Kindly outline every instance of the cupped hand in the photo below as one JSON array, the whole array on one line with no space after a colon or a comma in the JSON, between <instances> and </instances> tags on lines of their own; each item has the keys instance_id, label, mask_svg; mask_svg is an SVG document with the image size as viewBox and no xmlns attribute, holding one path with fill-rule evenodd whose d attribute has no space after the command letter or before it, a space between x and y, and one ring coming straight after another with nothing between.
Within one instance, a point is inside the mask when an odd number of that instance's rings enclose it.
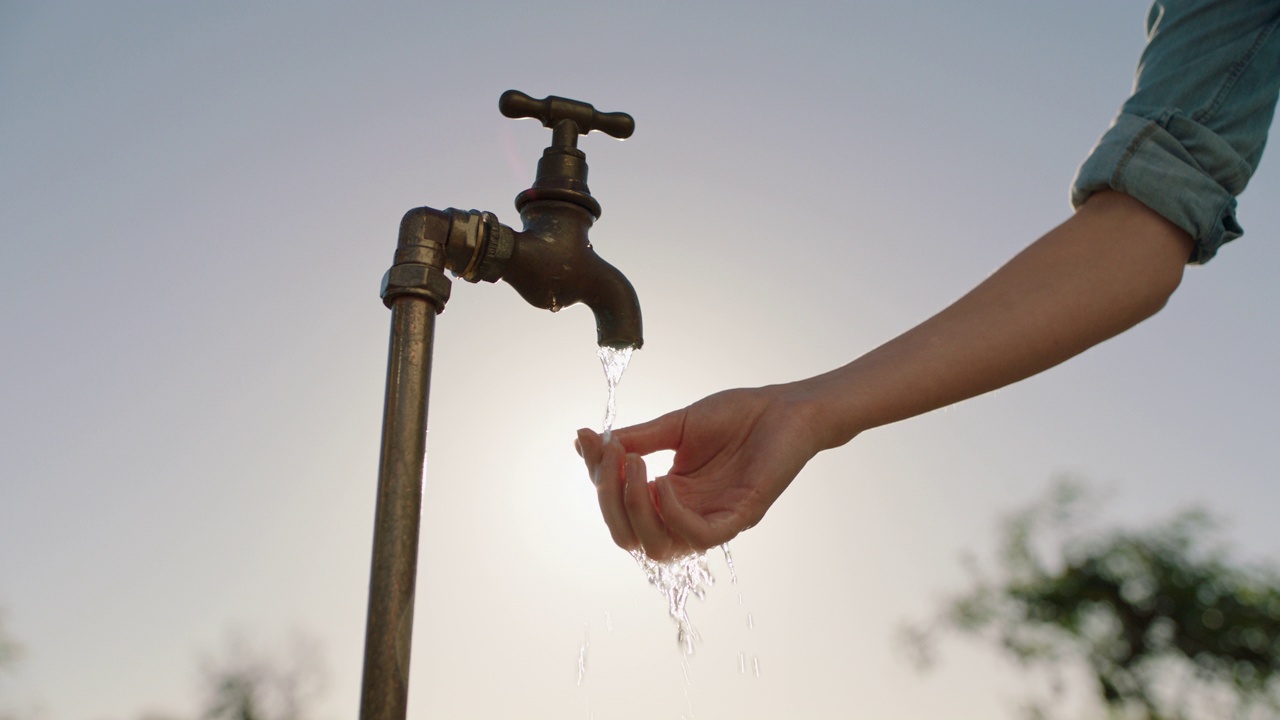
<instances>
[{"instance_id":1,"label":"cupped hand","mask_svg":"<svg viewBox=\"0 0 1280 720\"><path fill-rule=\"evenodd\" d=\"M615 543L627 550L642 548L647 556L659 561L720 545L756 523L820 448L807 404L792 385L723 391L649 422L613 431L608 441L590 429L579 430L576 445L596 486L601 511ZM676 451L670 472L650 482L642 456L660 450Z\"/></svg>"}]
</instances>

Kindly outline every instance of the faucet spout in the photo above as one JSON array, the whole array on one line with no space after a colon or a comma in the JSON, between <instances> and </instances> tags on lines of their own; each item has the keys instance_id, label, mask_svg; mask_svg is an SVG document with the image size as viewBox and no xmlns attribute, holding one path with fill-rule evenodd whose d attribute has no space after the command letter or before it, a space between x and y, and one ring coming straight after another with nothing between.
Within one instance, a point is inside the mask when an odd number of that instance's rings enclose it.
<instances>
[{"instance_id":1,"label":"faucet spout","mask_svg":"<svg viewBox=\"0 0 1280 720\"><path fill-rule=\"evenodd\" d=\"M525 300L536 307L555 311L580 302L589 306L595 316L598 345L618 348L641 347L643 343L642 319L638 298L632 285L622 273L595 253L588 239L588 231L595 218L587 209L575 203L556 200L539 200L525 203L520 210L526 228L515 235L514 247L502 276Z\"/></svg>"},{"instance_id":2,"label":"faucet spout","mask_svg":"<svg viewBox=\"0 0 1280 720\"><path fill-rule=\"evenodd\" d=\"M643 345L643 332L641 312L637 295L631 283L621 272L592 252L598 263L599 269L589 287L583 301L593 312L596 321L598 345L603 347L640 349Z\"/></svg>"}]
</instances>

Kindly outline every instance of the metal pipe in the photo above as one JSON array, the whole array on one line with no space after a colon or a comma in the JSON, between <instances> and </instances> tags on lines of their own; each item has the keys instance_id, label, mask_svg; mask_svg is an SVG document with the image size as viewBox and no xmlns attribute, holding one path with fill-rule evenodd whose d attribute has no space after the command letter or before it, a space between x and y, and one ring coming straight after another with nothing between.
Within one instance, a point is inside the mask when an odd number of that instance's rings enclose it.
<instances>
[{"instance_id":1,"label":"metal pipe","mask_svg":"<svg viewBox=\"0 0 1280 720\"><path fill-rule=\"evenodd\" d=\"M392 311L392 318L378 482L360 716L361 720L402 720L406 717L416 575L422 500L431 366L436 315L442 311L450 293L450 282L444 273L444 244L453 223L449 212L420 207L407 213L401 223L396 260L383 279L382 298Z\"/></svg>"},{"instance_id":2,"label":"metal pipe","mask_svg":"<svg viewBox=\"0 0 1280 720\"><path fill-rule=\"evenodd\" d=\"M402 720L406 717L410 653L421 508L431 362L436 309L425 297L403 296L394 300L378 485L360 719L365 720Z\"/></svg>"}]
</instances>

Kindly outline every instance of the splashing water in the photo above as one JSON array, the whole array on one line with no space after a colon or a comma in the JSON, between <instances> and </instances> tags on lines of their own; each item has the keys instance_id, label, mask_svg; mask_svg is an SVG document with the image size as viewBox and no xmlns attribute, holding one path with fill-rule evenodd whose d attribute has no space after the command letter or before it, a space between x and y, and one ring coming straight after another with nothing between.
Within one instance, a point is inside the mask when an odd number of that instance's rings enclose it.
<instances>
[{"instance_id":1,"label":"splashing water","mask_svg":"<svg viewBox=\"0 0 1280 720\"><path fill-rule=\"evenodd\" d=\"M714 585L715 579L708 566L705 552L699 552L665 562L654 561L641 550L634 550L630 552L644 572L650 584L667 598L669 613L677 627L677 643L686 656L694 654L694 642L700 638L687 613L687 604L690 597L704 599L706 590ZM616 415L616 390L634 352L635 347L617 348L601 346L597 353L604 370L608 386L608 395L602 435L608 442ZM738 583L731 553L727 543L720 547L724 555L733 585ZM584 662L580 668L579 683L585 670ZM585 658L586 641L580 654Z\"/></svg>"},{"instance_id":2,"label":"splashing water","mask_svg":"<svg viewBox=\"0 0 1280 720\"><path fill-rule=\"evenodd\" d=\"M709 568L705 552L695 553L665 562L658 562L651 559L640 550L632 550L631 554L644 571L650 584L667 598L669 614L677 626L677 643L685 655L693 655L696 641L701 639L688 614L688 602L691 596L703 601L708 589L714 586L715 578ZM719 547L725 558L733 584L738 584L729 545L725 543ZM755 626L752 614L747 613L747 623L749 630ZM740 653L740 669L745 673L745 656ZM755 674L759 675L758 658L754 658Z\"/></svg>"},{"instance_id":3,"label":"splashing water","mask_svg":"<svg viewBox=\"0 0 1280 720\"><path fill-rule=\"evenodd\" d=\"M704 598L706 589L714 585L714 578L708 567L705 553L699 552L665 562L654 561L641 550L632 550L631 553L647 576L649 583L667 598L669 614L677 626L677 642L687 656L693 654L695 641L698 635L687 614L687 604L690 597Z\"/></svg>"},{"instance_id":4,"label":"splashing water","mask_svg":"<svg viewBox=\"0 0 1280 720\"><path fill-rule=\"evenodd\" d=\"M597 353L604 369L608 385L608 392L606 410L603 425L603 435L606 442L610 439L612 427L616 417L616 392L618 384L630 361L635 347L616 348L601 346Z\"/></svg>"}]
</instances>

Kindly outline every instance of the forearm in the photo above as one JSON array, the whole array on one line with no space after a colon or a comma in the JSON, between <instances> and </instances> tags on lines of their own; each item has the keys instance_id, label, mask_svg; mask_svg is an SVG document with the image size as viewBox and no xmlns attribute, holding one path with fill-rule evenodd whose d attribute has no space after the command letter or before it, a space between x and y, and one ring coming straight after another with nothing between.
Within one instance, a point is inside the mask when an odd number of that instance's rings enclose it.
<instances>
[{"instance_id":1,"label":"forearm","mask_svg":"<svg viewBox=\"0 0 1280 720\"><path fill-rule=\"evenodd\" d=\"M1178 285L1192 244L1187 234L1129 196L1111 192L1095 195L1071 218L1034 243L960 300L920 325L842 368L796 384L808 404L823 447L840 446L862 431L927 412L1008 385L1049 368L1129 328L1156 313Z\"/></svg>"}]
</instances>

